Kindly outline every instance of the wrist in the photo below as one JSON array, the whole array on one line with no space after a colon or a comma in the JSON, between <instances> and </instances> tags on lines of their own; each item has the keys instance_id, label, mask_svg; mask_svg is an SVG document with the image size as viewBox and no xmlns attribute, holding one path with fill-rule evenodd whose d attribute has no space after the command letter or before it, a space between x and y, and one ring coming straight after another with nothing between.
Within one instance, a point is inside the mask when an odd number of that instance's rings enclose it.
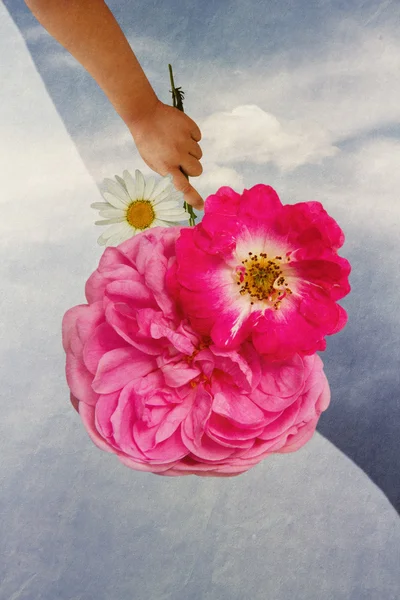
<instances>
[{"instance_id":1,"label":"wrist","mask_svg":"<svg viewBox=\"0 0 400 600\"><path fill-rule=\"evenodd\" d=\"M140 131L144 123L148 121L155 112L157 108L161 102L158 98L154 92L143 103L139 108L137 106L133 108L131 112L123 119L125 123L130 130L133 136Z\"/></svg>"}]
</instances>

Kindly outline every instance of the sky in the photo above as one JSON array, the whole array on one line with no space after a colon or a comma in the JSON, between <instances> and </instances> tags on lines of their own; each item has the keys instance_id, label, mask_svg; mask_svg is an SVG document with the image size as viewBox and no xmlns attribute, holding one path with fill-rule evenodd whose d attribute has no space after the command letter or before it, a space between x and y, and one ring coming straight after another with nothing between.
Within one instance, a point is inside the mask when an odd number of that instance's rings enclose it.
<instances>
[{"instance_id":1,"label":"sky","mask_svg":"<svg viewBox=\"0 0 400 600\"><path fill-rule=\"evenodd\" d=\"M3 192L0 231L1 280L5 289L1 299L0 378L7 402L2 421L1 476L5 484L0 503L4 516L1 534L6 570L0 580L0 599L49 598L131 598L133 584L139 598L321 598L320 585L326 598L396 598L400 532L397 512L399 505L399 321L396 310L400 297L398 254L400 159L399 122L400 4L392 2L269 2L215 2L108 2L159 97L170 104L168 62L173 65L176 84L185 90L184 110L202 129L203 175L190 181L205 198L225 184L240 192L260 182L274 186L284 204L318 199L343 228L347 239L340 253L352 262L351 294L340 302L350 315L346 329L329 339L323 359L333 398L310 444L295 455L271 458L237 480L217 482L185 477L174 482L128 470L93 447L68 404L60 337L61 316L69 307L84 301L84 283L99 261L97 217L89 203L99 200L102 179L136 168L150 175L122 121L89 75L39 26L22 1L0 3L0 67L4 83L0 95L0 159ZM176 573L171 553L178 558L181 569ZM85 579L84 558L91 580Z\"/></svg>"}]
</instances>

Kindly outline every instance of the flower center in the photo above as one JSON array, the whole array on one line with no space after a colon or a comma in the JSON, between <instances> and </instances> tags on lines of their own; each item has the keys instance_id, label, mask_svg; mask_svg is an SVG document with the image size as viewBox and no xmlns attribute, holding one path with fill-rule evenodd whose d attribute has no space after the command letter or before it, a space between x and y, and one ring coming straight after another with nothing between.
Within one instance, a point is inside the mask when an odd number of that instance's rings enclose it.
<instances>
[{"instance_id":1,"label":"flower center","mask_svg":"<svg viewBox=\"0 0 400 600\"><path fill-rule=\"evenodd\" d=\"M282 265L284 259L280 255L269 259L266 253L254 254L248 252L249 257L241 261L242 265L236 267L236 282L238 286L241 286L239 291L242 296L248 294L252 299L251 304L253 305L255 301L263 301L276 310L280 308L281 302L284 298L292 293L287 283L283 274ZM291 258L287 255L285 261L289 262Z\"/></svg>"},{"instance_id":2,"label":"flower center","mask_svg":"<svg viewBox=\"0 0 400 600\"><path fill-rule=\"evenodd\" d=\"M126 219L131 226L137 229L145 229L149 227L155 218L155 213L151 203L149 200L137 200L131 203L127 211Z\"/></svg>"},{"instance_id":3,"label":"flower center","mask_svg":"<svg viewBox=\"0 0 400 600\"><path fill-rule=\"evenodd\" d=\"M200 351L206 349L210 345L211 341L212 340L205 336L204 340L199 343L199 344L192 353L193 354L184 356L184 360L190 365L192 365L193 361L197 355Z\"/></svg>"},{"instance_id":4,"label":"flower center","mask_svg":"<svg viewBox=\"0 0 400 600\"><path fill-rule=\"evenodd\" d=\"M190 367L192 365L193 361L201 350L208 348L211 342L211 338L204 338L204 339L193 352L190 356L188 355L185 356L184 359ZM210 383L210 377L207 377L204 373L200 373L199 375L190 381L191 388L195 388L198 384L203 383Z\"/></svg>"}]
</instances>

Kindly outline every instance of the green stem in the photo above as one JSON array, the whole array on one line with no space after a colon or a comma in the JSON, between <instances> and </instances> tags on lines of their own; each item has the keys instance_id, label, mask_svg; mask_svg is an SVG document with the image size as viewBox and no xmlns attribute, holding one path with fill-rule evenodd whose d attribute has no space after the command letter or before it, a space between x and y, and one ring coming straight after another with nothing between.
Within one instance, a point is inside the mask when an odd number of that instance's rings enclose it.
<instances>
[{"instance_id":1,"label":"green stem","mask_svg":"<svg viewBox=\"0 0 400 600\"><path fill-rule=\"evenodd\" d=\"M172 94L173 106L180 110L184 113L183 105L183 101L184 93L179 86L179 88L175 87L172 68L171 64L168 64L169 70L171 86L172 89L170 90ZM193 207L186 202L184 202L184 208L189 214L189 226L195 226L195 220L197 217L193 211ZM188 175L187 175L180 166L180 170L189 181Z\"/></svg>"}]
</instances>

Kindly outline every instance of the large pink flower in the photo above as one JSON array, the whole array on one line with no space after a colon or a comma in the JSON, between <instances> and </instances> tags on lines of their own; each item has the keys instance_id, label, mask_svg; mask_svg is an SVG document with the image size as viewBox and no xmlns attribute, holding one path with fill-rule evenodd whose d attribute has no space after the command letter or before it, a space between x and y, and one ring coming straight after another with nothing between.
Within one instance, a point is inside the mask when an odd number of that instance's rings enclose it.
<instances>
[{"instance_id":1,"label":"large pink flower","mask_svg":"<svg viewBox=\"0 0 400 600\"><path fill-rule=\"evenodd\" d=\"M71 308L63 318L63 343L66 354L66 373L72 399L92 440L102 449L116 454L123 463L131 468L166 475L201 475L230 476L242 473L273 452L290 452L298 449L312 436L321 413L328 406L330 394L321 359L316 355L309 357L294 356L288 360L273 363L257 353L251 342L246 342L237 350L222 349L194 331L171 299L175 281L166 277L174 261L175 242L182 229L157 227L132 238L116 248L107 248L86 286L87 304Z\"/></svg>"},{"instance_id":2,"label":"large pink flower","mask_svg":"<svg viewBox=\"0 0 400 600\"><path fill-rule=\"evenodd\" d=\"M228 187L223 187L206 199L204 219L196 227L183 229L176 245L177 261L170 276L177 279L176 293L193 328L201 334L210 336L215 344L226 349L235 349L250 336L256 349L273 360L287 358L297 353L309 355L326 347L325 336L336 333L344 327L347 317L345 310L336 302L350 291L348 279L350 264L336 252L344 243L344 233L318 202L307 202L283 206L275 191L267 185L257 185L239 195Z\"/></svg>"}]
</instances>

